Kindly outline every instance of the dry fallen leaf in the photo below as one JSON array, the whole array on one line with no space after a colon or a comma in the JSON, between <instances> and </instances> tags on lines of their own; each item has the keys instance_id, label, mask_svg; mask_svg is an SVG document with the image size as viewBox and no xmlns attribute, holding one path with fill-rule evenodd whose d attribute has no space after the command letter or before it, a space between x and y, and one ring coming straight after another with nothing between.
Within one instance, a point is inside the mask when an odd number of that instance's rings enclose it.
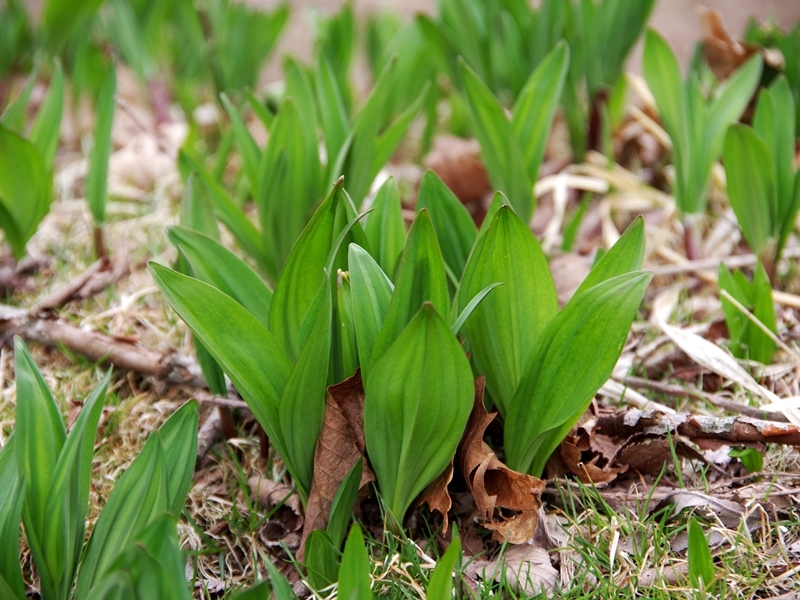
<instances>
[{"instance_id":1,"label":"dry fallen leaf","mask_svg":"<svg viewBox=\"0 0 800 600\"><path fill-rule=\"evenodd\" d=\"M364 457L362 474L359 489L364 488L370 481L374 481L374 475L366 465L363 425L364 394L360 372L358 370L355 375L337 385L328 387L323 427L316 445L314 464L314 475L307 505L305 526L303 530L302 543L310 532L315 529L324 529L327 525L333 500L343 480L359 459Z\"/></svg>"},{"instance_id":2,"label":"dry fallen leaf","mask_svg":"<svg viewBox=\"0 0 800 600\"><path fill-rule=\"evenodd\" d=\"M490 577L499 582L504 579L519 593L530 597L544 592L549 595L555 591L559 576L559 572L552 566L549 555L543 548L527 544L522 544L511 548L497 559L488 563L483 570L484 579Z\"/></svg>"},{"instance_id":3,"label":"dry fallen leaf","mask_svg":"<svg viewBox=\"0 0 800 600\"><path fill-rule=\"evenodd\" d=\"M452 500L447 489L449 484L452 480L454 472L452 460L450 464L440 476L439 476L424 489L417 502L417 506L427 503L431 511L437 511L444 517L442 533L446 533L449 525L448 515L449 511L452 506Z\"/></svg>"},{"instance_id":4,"label":"dry fallen leaf","mask_svg":"<svg viewBox=\"0 0 800 600\"><path fill-rule=\"evenodd\" d=\"M492 187L484 164L481 158L480 147L476 139L467 140L453 136L443 135L434 138L433 148L424 161L425 167L434 171L462 202L466 203L478 200L486 193L491 191Z\"/></svg>"},{"instance_id":5,"label":"dry fallen leaf","mask_svg":"<svg viewBox=\"0 0 800 600\"><path fill-rule=\"evenodd\" d=\"M259 477L251 477L248 482L250 489L256 496L259 504L269 511L279 506L271 521L279 522L285 532L298 531L303 525L302 507L299 496L295 493L291 493L293 488L288 485Z\"/></svg>"},{"instance_id":6,"label":"dry fallen leaf","mask_svg":"<svg viewBox=\"0 0 800 600\"><path fill-rule=\"evenodd\" d=\"M493 539L514 544L524 544L533 537L538 519L538 511L541 506L541 495L545 485L543 481L530 475L513 471L500 461L492 450L483 440L485 430L497 413L488 414L483 403L485 382L482 376L475 383L475 401L458 454L462 471L484 521L484 527L493 531ZM506 509L520 512L510 518L495 514L495 509Z\"/></svg>"},{"instance_id":7,"label":"dry fallen leaf","mask_svg":"<svg viewBox=\"0 0 800 600\"><path fill-rule=\"evenodd\" d=\"M591 269L591 261L585 256L575 253L566 253L554 256L549 263L557 294L558 303L560 307L566 305L583 282Z\"/></svg>"},{"instance_id":8,"label":"dry fallen leaf","mask_svg":"<svg viewBox=\"0 0 800 600\"><path fill-rule=\"evenodd\" d=\"M729 529L737 529L745 515L745 509L737 503L698 492L686 490L676 490L665 498L654 507L650 513L654 514L671 505L673 506L672 516L676 515L686 508L698 507L717 516L722 523Z\"/></svg>"}]
</instances>

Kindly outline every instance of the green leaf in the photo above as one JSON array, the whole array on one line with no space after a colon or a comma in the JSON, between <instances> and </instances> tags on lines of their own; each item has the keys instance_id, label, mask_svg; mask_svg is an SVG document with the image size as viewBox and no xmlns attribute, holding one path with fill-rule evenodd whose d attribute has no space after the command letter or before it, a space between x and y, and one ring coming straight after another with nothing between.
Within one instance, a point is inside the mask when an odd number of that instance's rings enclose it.
<instances>
[{"instance_id":1,"label":"green leaf","mask_svg":"<svg viewBox=\"0 0 800 600\"><path fill-rule=\"evenodd\" d=\"M40 66L40 62L36 61L31 72L26 80L25 84L21 91L17 94L13 101L8 104L0 116L0 124L7 128L18 132L24 129L25 116L33 89L38 79L38 75Z\"/></svg>"},{"instance_id":2,"label":"green leaf","mask_svg":"<svg viewBox=\"0 0 800 600\"><path fill-rule=\"evenodd\" d=\"M711 160L716 160L721 152L726 131L731 124L738 120L750 102L757 89L761 75L763 62L760 54L756 53L741 66L720 86L710 104L709 108L707 128L708 150Z\"/></svg>"},{"instance_id":3,"label":"green leaf","mask_svg":"<svg viewBox=\"0 0 800 600\"><path fill-rule=\"evenodd\" d=\"M367 218L364 230L375 255L375 259L382 270L390 276L394 275L396 267L406 239L406 232L397 184L394 177L389 177L376 193L372 206L374 210Z\"/></svg>"},{"instance_id":4,"label":"green leaf","mask_svg":"<svg viewBox=\"0 0 800 600\"><path fill-rule=\"evenodd\" d=\"M534 183L537 179L540 166L543 159L546 145L555 111L561 96L569 62L569 48L563 39L544 59L531 75L515 102L511 124L515 136L521 146L529 180Z\"/></svg>"},{"instance_id":5,"label":"green leaf","mask_svg":"<svg viewBox=\"0 0 800 600\"><path fill-rule=\"evenodd\" d=\"M111 136L115 107L116 79L116 63L112 60L108 65L96 107L96 120L93 138L93 145L90 157L86 183L86 197L95 222L99 224L105 222L105 214L109 158L111 153Z\"/></svg>"},{"instance_id":6,"label":"green leaf","mask_svg":"<svg viewBox=\"0 0 800 600\"><path fill-rule=\"evenodd\" d=\"M475 309L488 294L496 287L503 285L500 281L495 283L491 284L479 292L467 305L455 321L451 329L454 334L458 335L463 327L464 324Z\"/></svg>"},{"instance_id":7,"label":"green leaf","mask_svg":"<svg viewBox=\"0 0 800 600\"><path fill-rule=\"evenodd\" d=\"M317 210L297 241L282 270L274 290L269 317L270 330L289 357L294 361L300 352L299 336L300 325L312 301L318 292L320 283L320 275L327 262L337 232L335 227L337 207L342 197L342 182L338 181L328 197Z\"/></svg>"},{"instance_id":8,"label":"green leaf","mask_svg":"<svg viewBox=\"0 0 800 600\"><path fill-rule=\"evenodd\" d=\"M372 167L368 177L370 184L387 162L391 159L413 121L426 101L430 90L430 84L426 82L419 94L409 107L385 128L375 142L374 152L372 158Z\"/></svg>"},{"instance_id":9,"label":"green leaf","mask_svg":"<svg viewBox=\"0 0 800 600\"><path fill-rule=\"evenodd\" d=\"M270 111L253 92L250 88L245 88L245 94L248 102L255 115L258 117L267 132L268 132L274 119L274 115Z\"/></svg>"},{"instance_id":10,"label":"green leaf","mask_svg":"<svg viewBox=\"0 0 800 600\"><path fill-rule=\"evenodd\" d=\"M258 186L261 182L259 167L261 160L261 152L241 116L236 108L226 94L222 93L220 97L221 102L230 119L233 135L242 157L244 172L250 184L253 197L258 198L260 194Z\"/></svg>"},{"instance_id":11,"label":"green leaf","mask_svg":"<svg viewBox=\"0 0 800 600\"><path fill-rule=\"evenodd\" d=\"M359 357L363 381L367 380L375 346L391 301L394 287L386 275L368 253L356 244L350 244L348 257L350 272L351 296Z\"/></svg>"},{"instance_id":12,"label":"green leaf","mask_svg":"<svg viewBox=\"0 0 800 600\"><path fill-rule=\"evenodd\" d=\"M752 288L753 292L754 316L772 332L777 334L777 322L770 280L763 266L759 260L755 271ZM750 350L750 358L766 365L770 365L776 348L775 342L765 333L753 323L749 323L749 344Z\"/></svg>"},{"instance_id":13,"label":"green leaf","mask_svg":"<svg viewBox=\"0 0 800 600\"><path fill-rule=\"evenodd\" d=\"M40 372L29 354L22 339L15 336L16 384L17 398L15 418L15 448L17 471L25 483L23 514L27 540L39 572L43 596L56 597L57 583L49 571L50 565L45 556L45 541L42 536L46 529L47 513L51 487L59 456L66 441L66 434L58 408ZM49 441L43 445L42 440Z\"/></svg>"},{"instance_id":14,"label":"green leaf","mask_svg":"<svg viewBox=\"0 0 800 600\"><path fill-rule=\"evenodd\" d=\"M612 248L603 255L592 268L589 274L576 291L575 296L604 281L620 275L641 269L645 258L645 231L643 218L639 216L634 221L612 247Z\"/></svg>"},{"instance_id":15,"label":"green leaf","mask_svg":"<svg viewBox=\"0 0 800 600\"><path fill-rule=\"evenodd\" d=\"M775 167L771 150L767 145L751 128L741 125L733 125L729 129L725 139L724 156L729 199L743 233L749 244L756 254L761 254L767 246L769 239L774 241L776 211L777 207Z\"/></svg>"},{"instance_id":16,"label":"green leaf","mask_svg":"<svg viewBox=\"0 0 800 600\"><path fill-rule=\"evenodd\" d=\"M197 172L193 171L188 174L181 201L181 208L180 223L181 227L203 234L218 242L220 238L218 225L214 215L213 206L202 189Z\"/></svg>"},{"instance_id":17,"label":"green leaf","mask_svg":"<svg viewBox=\"0 0 800 600\"><path fill-rule=\"evenodd\" d=\"M490 90L467 64L461 60L460 71L464 84L468 106L476 136L480 144L484 160L493 186L505 194L523 220L527 221L532 216L534 208L533 183L528 173L522 148L503 109Z\"/></svg>"},{"instance_id":18,"label":"green leaf","mask_svg":"<svg viewBox=\"0 0 800 600\"><path fill-rule=\"evenodd\" d=\"M429 170L424 174L420 184L417 205L417 212L423 209L428 209L437 237L440 241L440 245L445 263L449 271L453 273L457 280L460 280L477 236L477 229L471 217L463 205L453 193L434 172Z\"/></svg>"},{"instance_id":19,"label":"green leaf","mask_svg":"<svg viewBox=\"0 0 800 600\"><path fill-rule=\"evenodd\" d=\"M424 302L431 302L440 314L449 314L449 296L443 259L428 211L423 210L418 213L411 227L401 259L394 291L381 329L372 352L370 370L422 306Z\"/></svg>"},{"instance_id":20,"label":"green leaf","mask_svg":"<svg viewBox=\"0 0 800 600\"><path fill-rule=\"evenodd\" d=\"M370 575L371 571L370 560L364 542L362 532L358 524L354 523L348 536L339 571L338 597L344 600L372 600L371 581Z\"/></svg>"},{"instance_id":21,"label":"green leaf","mask_svg":"<svg viewBox=\"0 0 800 600\"><path fill-rule=\"evenodd\" d=\"M74 574L84 545L85 517L88 505L92 468L94 440L110 378L110 370L87 399L66 440L58 457L46 501L44 529L35 532L35 537L42 541L42 551L45 564L37 563L37 569L48 573L52 588L58 590L58 597L67 599L72 588Z\"/></svg>"},{"instance_id":22,"label":"green leaf","mask_svg":"<svg viewBox=\"0 0 800 600\"><path fill-rule=\"evenodd\" d=\"M7 438L6 444L0 450L0 590L3 598L26 600L25 586L21 569L20 552L20 527L21 515L24 497L24 483L18 475L14 447L14 436Z\"/></svg>"},{"instance_id":23,"label":"green leaf","mask_svg":"<svg viewBox=\"0 0 800 600\"><path fill-rule=\"evenodd\" d=\"M6 235L6 240L11 246L16 259L24 257L26 243L35 232L39 224L49 209L52 192L52 173L48 174L48 170L39 152L30 142L0 125L0 223Z\"/></svg>"},{"instance_id":24,"label":"green leaf","mask_svg":"<svg viewBox=\"0 0 800 600\"><path fill-rule=\"evenodd\" d=\"M64 96L64 81L62 69L59 61L56 61L56 68L44 100L37 114L29 135L29 140L37 149L40 153L47 169L52 172L55 157L58 149L60 126L62 117Z\"/></svg>"},{"instance_id":25,"label":"green leaf","mask_svg":"<svg viewBox=\"0 0 800 600\"><path fill-rule=\"evenodd\" d=\"M198 432L198 423L199 417L197 400L190 400L177 409L173 414L159 429L167 470L168 495L167 510L176 520L182 512L188 492L190 488L197 456Z\"/></svg>"},{"instance_id":26,"label":"green leaf","mask_svg":"<svg viewBox=\"0 0 800 600\"><path fill-rule=\"evenodd\" d=\"M350 131L350 126L341 93L335 75L328 59L322 52L318 52L315 67L315 76L316 106L321 128L323 132L327 156L328 170L327 177L328 181L337 179L343 174L334 172L336 160L345 144Z\"/></svg>"},{"instance_id":27,"label":"green leaf","mask_svg":"<svg viewBox=\"0 0 800 600\"><path fill-rule=\"evenodd\" d=\"M196 161L182 150L179 155L179 162L185 163L189 169L196 172L207 191L217 214L222 222L231 232L243 249L255 259L271 278L275 277L278 271L274 264L274 257L267 253L260 234L244 213L230 198L221 186L211 178L208 174Z\"/></svg>"},{"instance_id":28,"label":"green leaf","mask_svg":"<svg viewBox=\"0 0 800 600\"><path fill-rule=\"evenodd\" d=\"M76 4L69 0L47 0L42 10L40 24L40 31L45 46L52 55L56 54L71 40L74 33L91 18L101 4L103 0L88 0Z\"/></svg>"},{"instance_id":29,"label":"green leaf","mask_svg":"<svg viewBox=\"0 0 800 600\"><path fill-rule=\"evenodd\" d=\"M476 245L466 269L459 289L459 306L466 307L467 301L491 284L500 282L506 284L484 299L467 320L465 328L473 354L485 371L487 389L502 415L506 415L522 375L525 362L545 327L557 313L558 307L555 289L545 256L529 228L507 205L497 212L492 224Z\"/></svg>"},{"instance_id":30,"label":"green leaf","mask_svg":"<svg viewBox=\"0 0 800 600\"><path fill-rule=\"evenodd\" d=\"M540 474L549 455L561 441L561 432L577 420L600 387L607 381L618 359L646 288L652 276L649 272L636 271L607 280L574 297L541 334L525 362L518 388L511 401L506 420L505 441L507 464L516 471Z\"/></svg>"},{"instance_id":31,"label":"green leaf","mask_svg":"<svg viewBox=\"0 0 800 600\"><path fill-rule=\"evenodd\" d=\"M730 450L728 454L730 457L737 458L741 461L748 473L757 473L763 471L763 455L757 449L746 447L744 448L734 448Z\"/></svg>"},{"instance_id":32,"label":"green leaf","mask_svg":"<svg viewBox=\"0 0 800 600\"><path fill-rule=\"evenodd\" d=\"M716 580L713 560L708 543L703 532L702 528L695 518L690 518L688 526L688 554L689 578L693 586L697 589L703 590L708 589Z\"/></svg>"},{"instance_id":33,"label":"green leaf","mask_svg":"<svg viewBox=\"0 0 800 600\"><path fill-rule=\"evenodd\" d=\"M245 590L238 593L233 596L233 600L270 600L270 591L271 591L268 580L264 580Z\"/></svg>"},{"instance_id":34,"label":"green leaf","mask_svg":"<svg viewBox=\"0 0 800 600\"><path fill-rule=\"evenodd\" d=\"M203 234L180 227L167 227L167 236L172 244L179 247L191 265L195 278L211 285L235 300L250 312L267 328L272 292L255 272L244 262L220 244Z\"/></svg>"},{"instance_id":35,"label":"green leaf","mask_svg":"<svg viewBox=\"0 0 800 600\"><path fill-rule=\"evenodd\" d=\"M384 501L396 522L400 524L413 499L445 469L452 459L471 411L474 388L471 369L462 347L432 303L426 302L415 316L373 367L365 389L364 423L365 442Z\"/></svg>"},{"instance_id":36,"label":"green leaf","mask_svg":"<svg viewBox=\"0 0 800 600\"><path fill-rule=\"evenodd\" d=\"M749 326L748 319L735 306L724 297L720 298L731 343L730 350L736 357L743 358L747 352L743 346L745 329ZM721 261L718 271L718 286L720 290L725 290L735 299L745 306L750 304L733 276Z\"/></svg>"},{"instance_id":37,"label":"green leaf","mask_svg":"<svg viewBox=\"0 0 800 600\"><path fill-rule=\"evenodd\" d=\"M234 300L212 287L195 279L181 275L163 266L151 263L150 268L156 283L169 303L199 338L228 375L284 459L289 460L285 452L280 426L279 411L280 400L292 368L292 363L282 350L270 332L249 312Z\"/></svg>"},{"instance_id":38,"label":"green leaf","mask_svg":"<svg viewBox=\"0 0 800 600\"><path fill-rule=\"evenodd\" d=\"M326 532L335 548L340 548L345 536L348 525L351 519L358 492L362 474L362 460L360 456L356 463L347 474L338 489L332 503Z\"/></svg>"},{"instance_id":39,"label":"green leaf","mask_svg":"<svg viewBox=\"0 0 800 600\"><path fill-rule=\"evenodd\" d=\"M349 275L339 270L336 279L336 295L334 309L334 319L335 327L333 331L332 350L332 364L334 376L333 383L338 383L353 375L359 366L357 342L353 310L351 287Z\"/></svg>"},{"instance_id":40,"label":"green leaf","mask_svg":"<svg viewBox=\"0 0 800 600\"><path fill-rule=\"evenodd\" d=\"M90 589L112 570L118 558L132 540L136 539L156 517L167 510L168 494L167 468L160 436L155 433L150 435L143 450L117 482L96 523L85 551L78 577L75 596L79 598L86 597Z\"/></svg>"},{"instance_id":41,"label":"green leaf","mask_svg":"<svg viewBox=\"0 0 800 600\"><path fill-rule=\"evenodd\" d=\"M426 597L430 600L450 600L452 597L453 583L453 571L461 557L461 543L460 538L455 537L444 554L438 562L429 581Z\"/></svg>"},{"instance_id":42,"label":"green leaf","mask_svg":"<svg viewBox=\"0 0 800 600\"><path fill-rule=\"evenodd\" d=\"M273 592L276 600L296 600L297 597L294 593L291 586L284 576L280 573L271 561L266 561Z\"/></svg>"},{"instance_id":43,"label":"green leaf","mask_svg":"<svg viewBox=\"0 0 800 600\"><path fill-rule=\"evenodd\" d=\"M301 498L307 498L313 479L314 456L317 440L323 424L325 408L325 397L331 348L332 303L329 279L321 271L316 274L321 285L305 316L299 332L300 353L288 379L280 401L279 415L282 435L285 445L285 452L280 453L293 468L292 472L299 489Z\"/></svg>"},{"instance_id":44,"label":"green leaf","mask_svg":"<svg viewBox=\"0 0 800 600\"><path fill-rule=\"evenodd\" d=\"M337 582L339 569L338 558L338 552L325 532L318 529L313 531L308 535L305 545L305 564L309 583L317 592Z\"/></svg>"},{"instance_id":45,"label":"green leaf","mask_svg":"<svg viewBox=\"0 0 800 600\"><path fill-rule=\"evenodd\" d=\"M681 76L680 67L674 54L665 40L655 30L649 29L645 35L643 58L643 72L648 85L655 98L665 128L672 138L674 145L683 144L682 140L676 139L676 133L681 131L685 125L684 121L683 82Z\"/></svg>"}]
</instances>

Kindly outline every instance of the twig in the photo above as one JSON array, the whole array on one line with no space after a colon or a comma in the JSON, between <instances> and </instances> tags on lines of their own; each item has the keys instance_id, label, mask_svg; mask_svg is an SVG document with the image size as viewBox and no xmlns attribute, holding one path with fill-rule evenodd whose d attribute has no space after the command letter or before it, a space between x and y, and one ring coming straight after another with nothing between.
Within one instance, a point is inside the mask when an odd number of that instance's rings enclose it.
<instances>
[{"instance_id":1,"label":"twig","mask_svg":"<svg viewBox=\"0 0 800 600\"><path fill-rule=\"evenodd\" d=\"M760 409L756 407L752 407L712 394L678 385L664 383L636 377L627 377L623 382L629 387L636 389L644 389L680 397L691 397L706 401L718 408L726 410L754 418L786 423L788 419L782 413Z\"/></svg>"},{"instance_id":2,"label":"twig","mask_svg":"<svg viewBox=\"0 0 800 600\"><path fill-rule=\"evenodd\" d=\"M211 405L211 406L224 407L232 409L244 409L248 408L247 404L244 401L240 400L219 397L204 391L198 391L191 394L198 402Z\"/></svg>"},{"instance_id":3,"label":"twig","mask_svg":"<svg viewBox=\"0 0 800 600\"><path fill-rule=\"evenodd\" d=\"M792 424L768 421L741 416L724 418L720 418L682 414L669 415L656 411L642 411L635 409L627 411L618 411L611 415L598 417L595 427L595 431L614 437L626 437L638 433L647 433L656 435L677 434L693 439L703 438L721 440L734 444L739 443L773 443L791 445L800 445L800 426Z\"/></svg>"},{"instance_id":4,"label":"twig","mask_svg":"<svg viewBox=\"0 0 800 600\"><path fill-rule=\"evenodd\" d=\"M199 430L198 435L198 439L196 463L196 468L199 467L202 460L208 452L222 437L222 425L219 410L212 410Z\"/></svg>"},{"instance_id":5,"label":"twig","mask_svg":"<svg viewBox=\"0 0 800 600\"><path fill-rule=\"evenodd\" d=\"M706 270L716 271L721 262L730 268L737 268L755 265L759 258L754 254L748 254L717 258L712 258L690 261L680 264L662 266L651 269L656 276L667 276ZM786 259L800 256L800 247L786 248L782 253L782 258Z\"/></svg>"},{"instance_id":6,"label":"twig","mask_svg":"<svg viewBox=\"0 0 800 600\"><path fill-rule=\"evenodd\" d=\"M56 347L62 346L93 361L106 361L121 369L159 377L171 382L204 387L205 383L196 361L178 355L174 350L161 353L143 348L134 343L101 333L86 331L57 318L51 319L31 315L25 310L0 304L0 334L11 336L18 335L27 341L37 342Z\"/></svg>"}]
</instances>

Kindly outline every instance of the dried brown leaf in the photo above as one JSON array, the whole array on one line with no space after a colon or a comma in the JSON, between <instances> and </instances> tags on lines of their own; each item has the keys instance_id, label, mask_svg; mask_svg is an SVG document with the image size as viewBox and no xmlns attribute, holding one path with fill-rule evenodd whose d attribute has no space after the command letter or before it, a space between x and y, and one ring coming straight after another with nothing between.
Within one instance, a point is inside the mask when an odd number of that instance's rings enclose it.
<instances>
[{"instance_id":1,"label":"dried brown leaf","mask_svg":"<svg viewBox=\"0 0 800 600\"><path fill-rule=\"evenodd\" d=\"M337 385L328 387L323 427L316 445L314 465L314 475L306 509L306 518L302 539L303 546L308 535L313 529L324 529L327 525L333 500L343 480L359 459L363 458L362 474L359 489L364 488L369 482L374 481L374 475L366 465L363 423L364 392L359 370L355 375Z\"/></svg>"},{"instance_id":2,"label":"dried brown leaf","mask_svg":"<svg viewBox=\"0 0 800 600\"><path fill-rule=\"evenodd\" d=\"M544 592L549 595L555 592L559 576L559 572L552 566L549 555L543 548L527 544L522 544L511 548L497 559L487 564L483 571L484 579L493 575L494 580L500 582L504 579L519 593L530 597Z\"/></svg>"},{"instance_id":3,"label":"dried brown leaf","mask_svg":"<svg viewBox=\"0 0 800 600\"><path fill-rule=\"evenodd\" d=\"M452 499L448 491L448 485L452 481L454 472L452 460L450 464L440 476L439 476L424 489L417 502L417 507L427 503L431 511L438 511L444 518L442 533L446 533L449 525L448 515L449 511L452 506Z\"/></svg>"},{"instance_id":4,"label":"dried brown leaf","mask_svg":"<svg viewBox=\"0 0 800 600\"><path fill-rule=\"evenodd\" d=\"M292 493L293 488L288 485L259 477L251 477L247 483L261 506L268 510L279 507L275 513L272 520L280 524L287 533L298 530L302 527L304 522L300 498L296 493Z\"/></svg>"},{"instance_id":5,"label":"dried brown leaf","mask_svg":"<svg viewBox=\"0 0 800 600\"><path fill-rule=\"evenodd\" d=\"M513 471L500 461L492 450L483 440L486 428L496 415L487 413L483 403L485 383L483 376L475 381L475 400L473 410L470 416L459 453L461 469L487 528L493 530L493 539L500 541L507 540L515 545L525 543L531 539L536 528L544 482L533 476ZM507 509L523 513L509 518L496 513L496 509Z\"/></svg>"},{"instance_id":6,"label":"dried brown leaf","mask_svg":"<svg viewBox=\"0 0 800 600\"><path fill-rule=\"evenodd\" d=\"M682 489L674 491L655 506L652 511L653 515L671 505L673 509L672 516L676 515L686 508L696 507L712 513L729 529L737 529L745 515L745 510L743 506L731 501L701 493Z\"/></svg>"},{"instance_id":7,"label":"dried brown leaf","mask_svg":"<svg viewBox=\"0 0 800 600\"><path fill-rule=\"evenodd\" d=\"M435 138L433 144L433 148L424 161L425 167L434 171L462 202L470 202L478 200L486 193L491 191L492 187L484 164L481 158L480 147L476 139L467 140L449 135L442 135Z\"/></svg>"}]
</instances>

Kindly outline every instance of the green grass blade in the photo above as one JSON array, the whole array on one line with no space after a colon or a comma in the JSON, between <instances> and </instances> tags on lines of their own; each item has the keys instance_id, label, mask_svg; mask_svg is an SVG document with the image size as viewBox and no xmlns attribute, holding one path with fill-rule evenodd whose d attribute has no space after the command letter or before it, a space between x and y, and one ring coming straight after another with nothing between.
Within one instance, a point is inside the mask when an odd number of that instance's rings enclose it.
<instances>
[{"instance_id":1,"label":"green grass blade","mask_svg":"<svg viewBox=\"0 0 800 600\"><path fill-rule=\"evenodd\" d=\"M688 554L689 576L690 581L696 589L704 590L711 586L716 579L713 560L708 543L703 532L702 528L695 518L690 518L688 526Z\"/></svg>"},{"instance_id":2,"label":"green grass blade","mask_svg":"<svg viewBox=\"0 0 800 600\"><path fill-rule=\"evenodd\" d=\"M181 201L180 225L187 229L201 233L218 242L220 238L218 225L214 213L214 208L201 186L198 174L192 170L187 179Z\"/></svg>"},{"instance_id":3,"label":"green grass blade","mask_svg":"<svg viewBox=\"0 0 800 600\"><path fill-rule=\"evenodd\" d=\"M373 596L371 589L370 560L364 542L362 532L358 524L354 523L348 536L339 571L338 597L344 600L372 600Z\"/></svg>"},{"instance_id":4,"label":"green grass blade","mask_svg":"<svg viewBox=\"0 0 800 600\"><path fill-rule=\"evenodd\" d=\"M461 557L461 543L460 538L455 537L444 554L437 563L429 582L426 597L430 600L450 600L452 597L453 583L453 572Z\"/></svg>"},{"instance_id":5,"label":"green grass blade","mask_svg":"<svg viewBox=\"0 0 800 600\"><path fill-rule=\"evenodd\" d=\"M335 548L339 549L344 540L348 525L352 517L355 504L357 497L362 474L363 459L359 457L355 464L346 475L335 495L332 503L326 532Z\"/></svg>"}]
</instances>

